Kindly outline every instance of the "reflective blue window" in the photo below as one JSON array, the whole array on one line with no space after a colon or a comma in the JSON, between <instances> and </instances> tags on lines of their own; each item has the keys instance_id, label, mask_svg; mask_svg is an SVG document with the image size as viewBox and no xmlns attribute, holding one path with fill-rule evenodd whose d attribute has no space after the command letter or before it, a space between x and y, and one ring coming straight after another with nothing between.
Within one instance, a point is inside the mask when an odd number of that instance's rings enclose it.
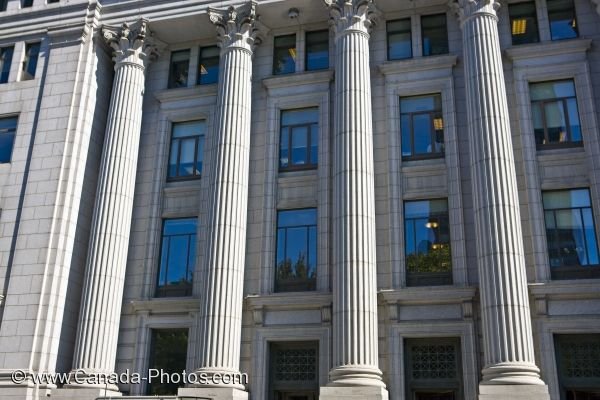
<instances>
[{"instance_id":1,"label":"reflective blue window","mask_svg":"<svg viewBox=\"0 0 600 400\"><path fill-rule=\"evenodd\" d=\"M539 42L539 36L535 1L528 1L530 2L517 3L508 5L509 15L511 27L512 44L516 45Z\"/></svg>"},{"instance_id":2,"label":"reflective blue window","mask_svg":"<svg viewBox=\"0 0 600 400\"><path fill-rule=\"evenodd\" d=\"M388 60L394 60L410 58L412 57L411 18L407 18L401 20L391 21L387 22L387 34L388 56Z\"/></svg>"},{"instance_id":3,"label":"reflective blue window","mask_svg":"<svg viewBox=\"0 0 600 400\"><path fill-rule=\"evenodd\" d=\"M13 55L14 47L7 47L3 48L0 48L0 83L4 83L8 82L9 75L11 67L12 59Z\"/></svg>"},{"instance_id":4,"label":"reflective blue window","mask_svg":"<svg viewBox=\"0 0 600 400\"><path fill-rule=\"evenodd\" d=\"M203 154L206 129L206 120L177 123L173 123L168 172L168 176L169 180L197 178L201 176L203 164Z\"/></svg>"},{"instance_id":5,"label":"reflective blue window","mask_svg":"<svg viewBox=\"0 0 600 400\"><path fill-rule=\"evenodd\" d=\"M182 219L168 219L163 221L163 227L159 270L156 297L167 297L190 296L192 293L193 272L195 263L196 247L197 218L184 218Z\"/></svg>"},{"instance_id":6,"label":"reflective blue window","mask_svg":"<svg viewBox=\"0 0 600 400\"><path fill-rule=\"evenodd\" d=\"M449 52L446 14L423 16L421 19L423 55L424 56L447 54Z\"/></svg>"},{"instance_id":7,"label":"reflective blue window","mask_svg":"<svg viewBox=\"0 0 600 400\"><path fill-rule=\"evenodd\" d=\"M401 127L402 143L402 153L403 159L410 159L443 157L444 153L444 127L441 102L441 95L437 94L429 95L405 97L400 98Z\"/></svg>"},{"instance_id":8,"label":"reflective blue window","mask_svg":"<svg viewBox=\"0 0 600 400\"><path fill-rule=\"evenodd\" d=\"M277 221L277 240L276 271L275 292L316 290L317 264L317 209L312 209L285 210L279 211Z\"/></svg>"},{"instance_id":9,"label":"reflective blue window","mask_svg":"<svg viewBox=\"0 0 600 400\"><path fill-rule=\"evenodd\" d=\"M282 36L275 37L274 42L273 72L274 75L281 74L294 73L296 69L296 60L297 56L296 45L296 35L294 34Z\"/></svg>"},{"instance_id":10,"label":"reflective blue window","mask_svg":"<svg viewBox=\"0 0 600 400\"><path fill-rule=\"evenodd\" d=\"M548 17L550 25L551 37L552 40L558 40L574 38L578 37L578 30L574 4L573 0L547 0Z\"/></svg>"},{"instance_id":11,"label":"reflective blue window","mask_svg":"<svg viewBox=\"0 0 600 400\"><path fill-rule=\"evenodd\" d=\"M210 84L218 82L219 65L220 51L219 47L215 46L206 47L200 48L199 60L198 83L201 84Z\"/></svg>"},{"instance_id":12,"label":"reflective blue window","mask_svg":"<svg viewBox=\"0 0 600 400\"><path fill-rule=\"evenodd\" d=\"M282 111L281 116L280 145L280 159L279 166L281 171L316 168L318 163L319 118L318 112L318 108L306 108L304 109L290 110Z\"/></svg>"},{"instance_id":13,"label":"reflective blue window","mask_svg":"<svg viewBox=\"0 0 600 400\"><path fill-rule=\"evenodd\" d=\"M186 50L175 51L171 53L171 58L168 87L171 88L187 87L188 83L189 68L190 54L190 49Z\"/></svg>"},{"instance_id":14,"label":"reflective blue window","mask_svg":"<svg viewBox=\"0 0 600 400\"><path fill-rule=\"evenodd\" d=\"M18 117L10 117L8 118L0 118L0 163L7 163L11 161L11 158L13 147L17 126Z\"/></svg>"},{"instance_id":15,"label":"reflective blue window","mask_svg":"<svg viewBox=\"0 0 600 400\"><path fill-rule=\"evenodd\" d=\"M321 30L323 31L307 32L306 35L306 71L325 69L329 68L329 30Z\"/></svg>"},{"instance_id":16,"label":"reflective blue window","mask_svg":"<svg viewBox=\"0 0 600 400\"><path fill-rule=\"evenodd\" d=\"M40 43L31 43L26 45L26 50L25 59L23 63L23 68L21 80L30 80L35 77L40 49Z\"/></svg>"}]
</instances>

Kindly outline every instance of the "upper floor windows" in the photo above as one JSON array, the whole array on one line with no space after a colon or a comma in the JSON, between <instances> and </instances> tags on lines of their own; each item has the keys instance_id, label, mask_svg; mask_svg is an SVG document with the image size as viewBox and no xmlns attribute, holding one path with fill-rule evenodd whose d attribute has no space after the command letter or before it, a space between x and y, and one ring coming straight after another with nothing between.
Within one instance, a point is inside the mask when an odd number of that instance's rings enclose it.
<instances>
[{"instance_id":1,"label":"upper floor windows","mask_svg":"<svg viewBox=\"0 0 600 400\"><path fill-rule=\"evenodd\" d=\"M306 46L305 50L306 56L306 71L326 69L329 68L329 30L319 30L321 31L306 32Z\"/></svg>"},{"instance_id":2,"label":"upper floor windows","mask_svg":"<svg viewBox=\"0 0 600 400\"><path fill-rule=\"evenodd\" d=\"M389 60L395 60L411 58L412 56L411 18L407 18L399 20L387 22L387 52Z\"/></svg>"},{"instance_id":3,"label":"upper floor windows","mask_svg":"<svg viewBox=\"0 0 600 400\"><path fill-rule=\"evenodd\" d=\"M23 67L22 71L21 80L30 80L35 77L40 49L40 43L27 43L25 50L25 58L23 62Z\"/></svg>"},{"instance_id":4,"label":"upper floor windows","mask_svg":"<svg viewBox=\"0 0 600 400\"><path fill-rule=\"evenodd\" d=\"M8 0L0 0L0 12L2 11L6 11L8 2Z\"/></svg>"},{"instance_id":5,"label":"upper floor windows","mask_svg":"<svg viewBox=\"0 0 600 400\"><path fill-rule=\"evenodd\" d=\"M169 77L168 88L172 88L187 87L188 83L189 68L190 54L190 50L183 50L179 51L175 51L171 53L171 57Z\"/></svg>"},{"instance_id":6,"label":"upper floor windows","mask_svg":"<svg viewBox=\"0 0 600 400\"><path fill-rule=\"evenodd\" d=\"M218 82L219 62L220 50L218 46L200 47L199 57L198 80L198 84L210 84Z\"/></svg>"},{"instance_id":7,"label":"upper floor windows","mask_svg":"<svg viewBox=\"0 0 600 400\"><path fill-rule=\"evenodd\" d=\"M556 40L575 38L579 35L578 31L574 4L573 0L547 0L548 17L550 25L551 39Z\"/></svg>"},{"instance_id":8,"label":"upper floor windows","mask_svg":"<svg viewBox=\"0 0 600 400\"><path fill-rule=\"evenodd\" d=\"M305 209L279 211L277 217L276 271L275 292L284 292L316 290L317 264L317 211L314 207Z\"/></svg>"},{"instance_id":9,"label":"upper floor windows","mask_svg":"<svg viewBox=\"0 0 600 400\"><path fill-rule=\"evenodd\" d=\"M197 218L183 218L181 219L170 219L164 220L163 224L160 263L156 293L156 297L169 297L190 296L192 293L192 283L194 264L195 266Z\"/></svg>"},{"instance_id":10,"label":"upper floor windows","mask_svg":"<svg viewBox=\"0 0 600 400\"><path fill-rule=\"evenodd\" d=\"M590 270L590 266L596 266L600 265L594 220L592 212L589 189L575 189L573 190L547 191L543 193L543 201L547 241L552 279L567 279L591 277L594 271Z\"/></svg>"},{"instance_id":11,"label":"upper floor windows","mask_svg":"<svg viewBox=\"0 0 600 400\"><path fill-rule=\"evenodd\" d=\"M533 124L537 147L542 148L558 147L568 145L581 145L582 137L575 88L573 80L530 83L530 90Z\"/></svg>"},{"instance_id":12,"label":"upper floor windows","mask_svg":"<svg viewBox=\"0 0 600 400\"><path fill-rule=\"evenodd\" d=\"M10 117L6 118L0 118L0 163L6 163L10 162L13 148L17 125L18 117Z\"/></svg>"},{"instance_id":13,"label":"upper floor windows","mask_svg":"<svg viewBox=\"0 0 600 400\"><path fill-rule=\"evenodd\" d=\"M423 56L438 55L446 54L449 52L447 26L447 19L446 14L439 14L435 15L421 16L421 27Z\"/></svg>"},{"instance_id":14,"label":"upper floor windows","mask_svg":"<svg viewBox=\"0 0 600 400\"><path fill-rule=\"evenodd\" d=\"M5 47L0 49L0 83L7 83L9 77L13 55L14 47Z\"/></svg>"},{"instance_id":15,"label":"upper floor windows","mask_svg":"<svg viewBox=\"0 0 600 400\"><path fill-rule=\"evenodd\" d=\"M176 123L173 124L172 131L168 173L168 180L199 178L202 172L204 143L206 130L206 120L195 121Z\"/></svg>"},{"instance_id":16,"label":"upper floor windows","mask_svg":"<svg viewBox=\"0 0 600 400\"><path fill-rule=\"evenodd\" d=\"M511 27L512 44L517 45L529 43L535 43L539 42L539 35L537 18L535 2L531 1L521 3L509 4L508 8Z\"/></svg>"},{"instance_id":17,"label":"upper floor windows","mask_svg":"<svg viewBox=\"0 0 600 400\"><path fill-rule=\"evenodd\" d=\"M296 37L295 33L290 35L279 36L274 38L273 74L276 75L281 74L294 73L296 69L297 48L296 47Z\"/></svg>"},{"instance_id":18,"label":"upper floor windows","mask_svg":"<svg viewBox=\"0 0 600 400\"><path fill-rule=\"evenodd\" d=\"M440 157L444 155L444 128L441 102L441 94L405 97L400 97L401 130L402 136L402 155L403 159L412 159Z\"/></svg>"},{"instance_id":19,"label":"upper floor windows","mask_svg":"<svg viewBox=\"0 0 600 400\"><path fill-rule=\"evenodd\" d=\"M308 108L304 109L281 111L280 150L279 165L280 171L285 171L316 168L318 163L318 153L319 121L318 108Z\"/></svg>"},{"instance_id":20,"label":"upper floor windows","mask_svg":"<svg viewBox=\"0 0 600 400\"><path fill-rule=\"evenodd\" d=\"M22 0L21 3L21 7L24 8L32 7L33 5L33 0Z\"/></svg>"}]
</instances>

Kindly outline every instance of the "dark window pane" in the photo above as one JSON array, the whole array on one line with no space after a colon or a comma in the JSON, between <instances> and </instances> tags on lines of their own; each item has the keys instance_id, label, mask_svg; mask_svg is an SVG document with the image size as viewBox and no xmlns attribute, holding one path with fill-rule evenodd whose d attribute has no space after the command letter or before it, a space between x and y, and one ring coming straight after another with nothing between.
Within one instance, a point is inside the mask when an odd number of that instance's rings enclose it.
<instances>
[{"instance_id":1,"label":"dark window pane","mask_svg":"<svg viewBox=\"0 0 600 400\"><path fill-rule=\"evenodd\" d=\"M296 34L281 36L274 38L274 51L273 70L273 74L286 74L295 72L295 64L297 55L296 48Z\"/></svg>"},{"instance_id":2,"label":"dark window pane","mask_svg":"<svg viewBox=\"0 0 600 400\"><path fill-rule=\"evenodd\" d=\"M306 34L306 70L317 70L329 68L329 30L322 30L324 31L308 32Z\"/></svg>"},{"instance_id":3,"label":"dark window pane","mask_svg":"<svg viewBox=\"0 0 600 400\"><path fill-rule=\"evenodd\" d=\"M206 121L202 120L200 121L193 121L173 124L169 159L168 176L169 179L179 179L196 178L201 176L203 163L203 154L206 126Z\"/></svg>"},{"instance_id":4,"label":"dark window pane","mask_svg":"<svg viewBox=\"0 0 600 400\"><path fill-rule=\"evenodd\" d=\"M269 399L278 400L317 400L319 385L318 381L319 375L319 357L318 342L310 342L272 342L269 347Z\"/></svg>"},{"instance_id":5,"label":"dark window pane","mask_svg":"<svg viewBox=\"0 0 600 400\"><path fill-rule=\"evenodd\" d=\"M573 0L547 0L548 17L550 25L551 37L552 40L559 40L579 37Z\"/></svg>"},{"instance_id":6,"label":"dark window pane","mask_svg":"<svg viewBox=\"0 0 600 400\"><path fill-rule=\"evenodd\" d=\"M554 341L559 385L561 393L561 399L572 400L600 400L600 335L596 333L591 334L554 334Z\"/></svg>"},{"instance_id":7,"label":"dark window pane","mask_svg":"<svg viewBox=\"0 0 600 400\"><path fill-rule=\"evenodd\" d=\"M13 52L15 47L7 47L5 48L0 48L0 84L8 82L12 60Z\"/></svg>"},{"instance_id":8,"label":"dark window pane","mask_svg":"<svg viewBox=\"0 0 600 400\"><path fill-rule=\"evenodd\" d=\"M0 0L0 11L6 11L8 0Z\"/></svg>"},{"instance_id":9,"label":"dark window pane","mask_svg":"<svg viewBox=\"0 0 600 400\"><path fill-rule=\"evenodd\" d=\"M160 262L156 295L158 297L164 297L187 296L191 295L193 271L195 263L195 258L197 218L186 218L184 219L168 219L164 221L163 226Z\"/></svg>"},{"instance_id":10,"label":"dark window pane","mask_svg":"<svg viewBox=\"0 0 600 400\"><path fill-rule=\"evenodd\" d=\"M523 2L525 3L509 4L509 12L513 45L539 42L539 37L535 2Z\"/></svg>"},{"instance_id":11,"label":"dark window pane","mask_svg":"<svg viewBox=\"0 0 600 400\"><path fill-rule=\"evenodd\" d=\"M171 88L187 87L188 83L189 62L190 50L182 50L182 51L171 52L171 60L169 76L169 80L168 87Z\"/></svg>"},{"instance_id":12,"label":"dark window pane","mask_svg":"<svg viewBox=\"0 0 600 400\"><path fill-rule=\"evenodd\" d=\"M280 149L279 164L280 170L309 169L317 167L318 158L318 108L308 108L304 109L282 111L281 116L280 145Z\"/></svg>"},{"instance_id":13,"label":"dark window pane","mask_svg":"<svg viewBox=\"0 0 600 400\"><path fill-rule=\"evenodd\" d=\"M0 163L7 163L11 161L11 157L13 148L17 125L17 117L10 117L8 118L0 118Z\"/></svg>"},{"instance_id":14,"label":"dark window pane","mask_svg":"<svg viewBox=\"0 0 600 400\"><path fill-rule=\"evenodd\" d=\"M411 22L410 18L394 21L387 22L388 60L393 60L411 58L412 56Z\"/></svg>"},{"instance_id":15,"label":"dark window pane","mask_svg":"<svg viewBox=\"0 0 600 400\"><path fill-rule=\"evenodd\" d=\"M26 45L26 54L25 59L23 63L23 67L22 76L21 80L29 80L34 78L37 67L38 58L40 49L40 43L32 43Z\"/></svg>"},{"instance_id":16,"label":"dark window pane","mask_svg":"<svg viewBox=\"0 0 600 400\"><path fill-rule=\"evenodd\" d=\"M177 374L181 375L186 368L188 340L188 331L183 329L157 329L152 331L152 335L150 353L150 368L164 371L167 374ZM177 394L178 387L183 386L183 382L179 384L171 383L164 379L162 383L160 378L154 378L152 381L148 382L147 395L172 395Z\"/></svg>"},{"instance_id":17,"label":"dark window pane","mask_svg":"<svg viewBox=\"0 0 600 400\"><path fill-rule=\"evenodd\" d=\"M220 49L216 46L212 46L208 47L200 48L200 55L198 77L198 84L210 84L218 82L219 65Z\"/></svg>"},{"instance_id":18,"label":"dark window pane","mask_svg":"<svg viewBox=\"0 0 600 400\"><path fill-rule=\"evenodd\" d=\"M23 8L32 7L33 3L33 0L22 0L22 6Z\"/></svg>"},{"instance_id":19,"label":"dark window pane","mask_svg":"<svg viewBox=\"0 0 600 400\"><path fill-rule=\"evenodd\" d=\"M405 97L400 98L402 153L403 159L418 158L439 157L444 155L444 125L441 107L441 95L432 95Z\"/></svg>"},{"instance_id":20,"label":"dark window pane","mask_svg":"<svg viewBox=\"0 0 600 400\"><path fill-rule=\"evenodd\" d=\"M446 21L446 14L438 14L440 15L423 16L421 19L423 47L423 55L425 56L447 54L449 50L448 45L448 39Z\"/></svg>"}]
</instances>

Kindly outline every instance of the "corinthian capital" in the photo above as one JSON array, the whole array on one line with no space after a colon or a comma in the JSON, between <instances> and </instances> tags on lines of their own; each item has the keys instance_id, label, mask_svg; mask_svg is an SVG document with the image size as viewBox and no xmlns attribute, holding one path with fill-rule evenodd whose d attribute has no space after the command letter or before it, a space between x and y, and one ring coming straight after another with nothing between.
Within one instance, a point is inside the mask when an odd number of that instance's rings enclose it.
<instances>
[{"instance_id":1,"label":"corinthian capital","mask_svg":"<svg viewBox=\"0 0 600 400\"><path fill-rule=\"evenodd\" d=\"M123 23L121 27L109 26L104 26L102 30L104 38L113 50L113 60L115 63L115 69L124 64L134 64L139 66L145 68L150 61L158 56L158 46L159 42L154 38L148 28L148 21L144 19L140 19L133 24Z\"/></svg>"},{"instance_id":2,"label":"corinthian capital","mask_svg":"<svg viewBox=\"0 0 600 400\"><path fill-rule=\"evenodd\" d=\"M323 0L330 11L330 21L336 32L341 34L345 31L359 31L368 34L370 28L374 23L377 14L374 5L373 0Z\"/></svg>"},{"instance_id":3,"label":"corinthian capital","mask_svg":"<svg viewBox=\"0 0 600 400\"><path fill-rule=\"evenodd\" d=\"M455 12L462 26L462 24L472 17L480 15L489 15L495 18L497 18L496 10L501 6L498 0L450 0L448 4Z\"/></svg>"},{"instance_id":4,"label":"corinthian capital","mask_svg":"<svg viewBox=\"0 0 600 400\"><path fill-rule=\"evenodd\" d=\"M219 40L219 45L222 51L228 48L242 48L252 52L255 45L258 41L256 36L258 31L255 26L257 18L256 11L257 2L251 1L237 8L232 6L225 10L221 10L209 7L208 12L210 20L216 27Z\"/></svg>"}]
</instances>

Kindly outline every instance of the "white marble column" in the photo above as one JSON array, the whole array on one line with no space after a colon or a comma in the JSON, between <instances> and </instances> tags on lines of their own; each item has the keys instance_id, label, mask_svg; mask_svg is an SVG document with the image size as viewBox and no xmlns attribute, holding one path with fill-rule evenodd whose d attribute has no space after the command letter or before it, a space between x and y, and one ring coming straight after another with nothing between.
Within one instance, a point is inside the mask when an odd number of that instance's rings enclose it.
<instances>
[{"instance_id":1,"label":"white marble column","mask_svg":"<svg viewBox=\"0 0 600 400\"><path fill-rule=\"evenodd\" d=\"M370 68L369 63L369 36L373 7L371 0L324 0L330 12L335 33L335 95L333 145L334 149L333 220L333 368L330 372L330 383L321 389L321 399L345 399L352 395L360 395L365 399L387 399L387 393L378 364L378 330L376 288L376 264L373 145Z\"/></svg>"},{"instance_id":2,"label":"white marble column","mask_svg":"<svg viewBox=\"0 0 600 400\"><path fill-rule=\"evenodd\" d=\"M156 51L145 20L140 20L133 24L124 24L120 27L103 27L103 36L114 51L115 72L96 194L82 297L72 374L78 374L80 382L71 381L70 387L93 388L105 388L104 384L97 385L91 379L87 382L80 381L88 374L109 373L115 372L115 364L121 307L131 223L142 114L146 64ZM109 389L117 390L116 386L108 385Z\"/></svg>"},{"instance_id":3,"label":"white marble column","mask_svg":"<svg viewBox=\"0 0 600 400\"><path fill-rule=\"evenodd\" d=\"M220 55L219 78L211 162L208 175L210 191L208 217L206 224L206 244L201 272L201 309L198 324L198 367L195 374L212 376L239 372L241 337L244 269L245 259L250 142L252 58L256 32L254 28L256 3L250 2L236 8L230 7L226 10L209 9L209 17L216 27L219 39ZM180 389L180 394L200 396L214 395L217 399L248 398L240 382L222 383L215 381L189 389Z\"/></svg>"},{"instance_id":4,"label":"white marble column","mask_svg":"<svg viewBox=\"0 0 600 400\"><path fill-rule=\"evenodd\" d=\"M524 255L518 194L504 76L497 26L498 22L496 11L500 4L495 0L459 0L454 6L459 15L463 36L464 66L471 161L470 167L473 190L482 317L485 364L482 373L483 377L480 387L480 398L491 399L519 398L525 394L527 399L548 398L548 393L535 362Z\"/></svg>"}]
</instances>

